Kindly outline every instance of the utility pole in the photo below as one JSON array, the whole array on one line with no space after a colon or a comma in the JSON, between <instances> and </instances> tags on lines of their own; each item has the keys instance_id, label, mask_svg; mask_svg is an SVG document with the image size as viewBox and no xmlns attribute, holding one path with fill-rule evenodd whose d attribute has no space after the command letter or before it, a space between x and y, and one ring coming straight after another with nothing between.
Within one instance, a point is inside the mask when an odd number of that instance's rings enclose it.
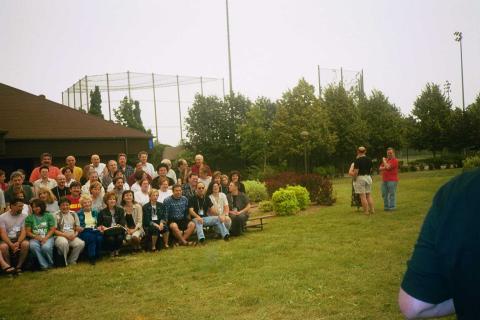
<instances>
[{"instance_id":1,"label":"utility pole","mask_svg":"<svg viewBox=\"0 0 480 320\"><path fill-rule=\"evenodd\" d=\"M227 31L227 35L228 55L228 60L229 76L230 96L233 97L233 91L232 76L231 57L230 37L229 15L229 9L228 0L226 0L226 13Z\"/></svg>"},{"instance_id":2,"label":"utility pole","mask_svg":"<svg viewBox=\"0 0 480 320\"><path fill-rule=\"evenodd\" d=\"M463 36L462 32L458 32L458 31L454 33L455 39L455 41L459 42L460 50L461 71L461 75L462 93L462 107L463 113L465 112L465 108L464 89L464 85L463 66L463 61L462 42Z\"/></svg>"}]
</instances>

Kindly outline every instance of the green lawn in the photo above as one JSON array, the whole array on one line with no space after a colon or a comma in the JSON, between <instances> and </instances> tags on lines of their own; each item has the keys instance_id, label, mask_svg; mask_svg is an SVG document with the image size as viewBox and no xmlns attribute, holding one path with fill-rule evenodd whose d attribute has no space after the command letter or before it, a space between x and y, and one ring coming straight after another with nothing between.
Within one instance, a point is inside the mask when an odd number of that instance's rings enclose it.
<instances>
[{"instance_id":1,"label":"green lawn","mask_svg":"<svg viewBox=\"0 0 480 320\"><path fill-rule=\"evenodd\" d=\"M106 258L95 266L82 263L71 267L43 272L27 272L16 278L0 277L0 319L216 319L402 319L396 301L400 281L422 222L435 191L453 176L459 174L460 170L441 170L401 174L398 192L398 209L394 214L381 211L380 178L375 176L374 197L378 209L374 216L363 216L350 207L350 179L335 180L337 203L331 207L316 207L292 217L279 217L268 220L264 231L250 231L244 236L230 241L210 240L205 247L178 248L168 251L125 256L113 260Z\"/></svg>"}]
</instances>

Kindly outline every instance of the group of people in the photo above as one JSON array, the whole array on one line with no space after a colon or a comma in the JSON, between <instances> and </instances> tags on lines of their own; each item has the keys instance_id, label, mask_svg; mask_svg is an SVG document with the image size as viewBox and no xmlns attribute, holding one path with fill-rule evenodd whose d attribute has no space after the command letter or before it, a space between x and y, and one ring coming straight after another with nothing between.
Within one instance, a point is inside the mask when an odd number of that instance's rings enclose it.
<instances>
[{"instance_id":1,"label":"group of people","mask_svg":"<svg viewBox=\"0 0 480 320\"><path fill-rule=\"evenodd\" d=\"M29 253L36 259L41 271L53 267L55 248L65 265L75 264L84 249L90 263L95 264L104 249L113 257L117 257L122 246L129 244L134 252L145 249L154 252L162 247L203 245L206 239L205 232L227 241L233 236L240 236L249 217L250 204L238 171L234 171L228 176L218 171L212 172L201 155L196 155L194 164L190 167L185 159L178 160L177 171L173 170L171 160L165 159L155 167L148 160L148 152L142 151L134 168L127 164L127 155L119 154L116 160L110 160L105 164L100 161L100 155L91 155L91 163L82 168L78 167L74 156L68 156L64 167L60 169L52 164L52 156L48 152L41 155L41 165L33 170L28 181L22 171L11 172L9 184L5 183L5 172L0 171L0 210L5 212L0 215L0 266L5 273L21 273Z\"/></svg>"},{"instance_id":2,"label":"group of people","mask_svg":"<svg viewBox=\"0 0 480 320\"><path fill-rule=\"evenodd\" d=\"M366 154L366 147L360 146L357 150L357 156L355 160L351 165L349 171L349 175L353 177L352 188L352 206L362 207L365 214L371 214L375 213L374 202L371 194L373 181L371 176L373 169L373 162ZM386 157L383 157L379 167L382 177L382 182L381 189L384 206L384 211L392 211L396 210L396 193L398 181L398 162L393 148L387 148Z\"/></svg>"}]
</instances>

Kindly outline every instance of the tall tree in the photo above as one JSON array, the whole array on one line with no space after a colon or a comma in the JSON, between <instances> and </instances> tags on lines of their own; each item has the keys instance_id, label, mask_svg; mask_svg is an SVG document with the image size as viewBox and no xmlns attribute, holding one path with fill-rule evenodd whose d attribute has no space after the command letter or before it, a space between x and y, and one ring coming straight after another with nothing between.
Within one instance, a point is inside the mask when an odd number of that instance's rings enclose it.
<instances>
[{"instance_id":1,"label":"tall tree","mask_svg":"<svg viewBox=\"0 0 480 320\"><path fill-rule=\"evenodd\" d=\"M337 139L335 135L331 133L328 116L315 94L313 86L303 79L298 82L296 87L283 93L282 98L278 102L278 107L273 126L273 136L272 143L277 156L280 160L284 159L289 161L289 165L295 165L300 168L305 151L322 156L330 155L334 152Z\"/></svg>"},{"instance_id":2,"label":"tall tree","mask_svg":"<svg viewBox=\"0 0 480 320\"><path fill-rule=\"evenodd\" d=\"M477 150L480 149L480 94L478 94L474 102L467 107L464 117L464 123L466 123L466 127L464 126L459 130L457 130L458 134L458 139L462 139L467 141L465 147L469 149L473 149ZM462 141L458 140L456 141Z\"/></svg>"},{"instance_id":3,"label":"tall tree","mask_svg":"<svg viewBox=\"0 0 480 320\"><path fill-rule=\"evenodd\" d=\"M202 153L209 164L226 169L242 166L243 160L240 156L240 136L237 130L240 124L244 122L246 118L246 114L250 108L251 103L248 99L241 95L234 95L223 100L215 96L208 96L196 95L193 105L189 110L188 115L185 120L188 140L186 144L187 148L197 153Z\"/></svg>"},{"instance_id":4,"label":"tall tree","mask_svg":"<svg viewBox=\"0 0 480 320\"><path fill-rule=\"evenodd\" d=\"M101 98L101 94L99 88L99 86L95 86L94 91L90 91L90 108L88 112L88 113L99 117L104 118L101 107L102 100Z\"/></svg>"},{"instance_id":5,"label":"tall tree","mask_svg":"<svg viewBox=\"0 0 480 320\"><path fill-rule=\"evenodd\" d=\"M381 91L374 90L368 98L360 100L358 105L361 119L367 124L367 134L368 138L366 144L370 156L379 160L385 153L386 148L391 147L397 149L403 146L404 142L403 128L404 122L403 117L399 109L389 102L387 97Z\"/></svg>"},{"instance_id":6,"label":"tall tree","mask_svg":"<svg viewBox=\"0 0 480 320\"><path fill-rule=\"evenodd\" d=\"M449 132L451 132L450 122L452 113L450 100L445 97L437 84L428 83L425 88L415 102L412 114L416 119L416 123L418 130L418 137L414 141L414 147L421 150L430 150L435 155L444 148L448 147L449 139Z\"/></svg>"},{"instance_id":7,"label":"tall tree","mask_svg":"<svg viewBox=\"0 0 480 320\"><path fill-rule=\"evenodd\" d=\"M139 101L135 101L125 96L123 100L120 102L120 106L116 109L114 109L114 114L116 118L116 122L124 126L142 131L147 132L144 126L141 117L141 113Z\"/></svg>"},{"instance_id":8,"label":"tall tree","mask_svg":"<svg viewBox=\"0 0 480 320\"><path fill-rule=\"evenodd\" d=\"M324 90L323 98L323 102L327 111L330 121L330 129L338 138L335 148L334 160L336 166L341 168L345 173L346 164L350 163L355 154L356 148L361 145L365 145L368 141L368 129L367 125L361 117L358 108L354 102L354 96L348 93L342 85L331 85Z\"/></svg>"},{"instance_id":9,"label":"tall tree","mask_svg":"<svg viewBox=\"0 0 480 320\"><path fill-rule=\"evenodd\" d=\"M246 121L239 126L239 131L241 143L241 152L243 157L247 160L251 161L257 165L263 166L264 172L266 168L268 159L272 153L271 145L273 141L272 136L272 124L275 117L277 107L275 103L269 100L268 98L260 97L255 102L246 115Z\"/></svg>"}]
</instances>

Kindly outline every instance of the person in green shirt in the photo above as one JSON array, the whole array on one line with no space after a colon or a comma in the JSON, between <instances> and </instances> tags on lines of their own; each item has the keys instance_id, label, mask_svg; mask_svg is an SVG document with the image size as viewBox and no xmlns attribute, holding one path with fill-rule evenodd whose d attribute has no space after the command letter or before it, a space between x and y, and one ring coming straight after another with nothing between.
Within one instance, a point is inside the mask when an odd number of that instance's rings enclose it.
<instances>
[{"instance_id":1,"label":"person in green shirt","mask_svg":"<svg viewBox=\"0 0 480 320\"><path fill-rule=\"evenodd\" d=\"M53 266L53 254L54 240L53 236L56 228L56 222L54 217L50 213L46 212L46 206L45 202L39 199L34 199L31 204L32 208L32 214L25 219L25 227L27 236L30 238L30 251L37 259L40 265L41 270L47 270Z\"/></svg>"}]
</instances>

